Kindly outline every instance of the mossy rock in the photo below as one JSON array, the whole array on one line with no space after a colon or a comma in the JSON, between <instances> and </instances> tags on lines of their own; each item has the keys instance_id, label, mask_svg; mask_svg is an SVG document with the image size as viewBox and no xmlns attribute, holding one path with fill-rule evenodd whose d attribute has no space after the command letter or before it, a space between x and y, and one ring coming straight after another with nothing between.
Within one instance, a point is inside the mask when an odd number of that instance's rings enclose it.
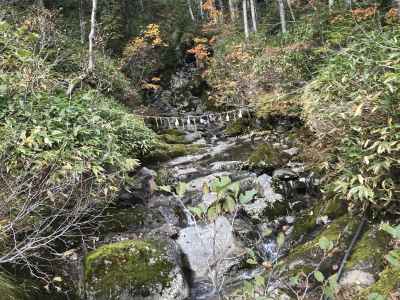
<instances>
[{"instance_id":1,"label":"mossy rock","mask_svg":"<svg viewBox=\"0 0 400 300\"><path fill-rule=\"evenodd\" d=\"M161 225L164 221L164 220L161 214L158 210L151 210L145 207L141 206L134 206L136 207L124 209L110 208L105 211L104 216L104 222L101 223L100 229L102 233L119 232L130 230L136 230L143 229L150 230Z\"/></svg>"},{"instance_id":2,"label":"mossy rock","mask_svg":"<svg viewBox=\"0 0 400 300\"><path fill-rule=\"evenodd\" d=\"M188 142L185 138L185 136L184 132L182 132L176 129L168 129L158 136L160 140L168 144L188 144Z\"/></svg>"},{"instance_id":3,"label":"mossy rock","mask_svg":"<svg viewBox=\"0 0 400 300\"><path fill-rule=\"evenodd\" d=\"M317 221L318 217L326 216L330 219L334 219L339 217L345 214L347 210L345 204L343 200L337 197L332 197L328 199L320 202L312 208L305 211L303 215L297 220L292 231L291 236L292 240L297 240L303 236L313 231L318 226Z\"/></svg>"},{"instance_id":4,"label":"mossy rock","mask_svg":"<svg viewBox=\"0 0 400 300\"><path fill-rule=\"evenodd\" d=\"M359 300L367 299L369 294L376 293L385 297L390 297L393 292L400 290L400 268L395 268L391 266L387 266L379 275L379 278L376 283L368 288L364 289L356 299ZM396 250L399 251L400 253L400 250Z\"/></svg>"},{"instance_id":5,"label":"mossy rock","mask_svg":"<svg viewBox=\"0 0 400 300\"><path fill-rule=\"evenodd\" d=\"M248 132L254 127L250 119L244 118L240 118L233 122L228 124L224 131L225 135L230 136L237 136L242 135Z\"/></svg>"},{"instance_id":6,"label":"mossy rock","mask_svg":"<svg viewBox=\"0 0 400 300\"><path fill-rule=\"evenodd\" d=\"M105 245L91 252L85 257L84 266L84 271L86 292L89 298L98 300L125 299L160 299L164 289L168 289L172 285L173 277L172 272L175 266L168 253L168 244L160 241L146 240L129 240L121 242Z\"/></svg>"},{"instance_id":7,"label":"mossy rock","mask_svg":"<svg viewBox=\"0 0 400 300\"><path fill-rule=\"evenodd\" d=\"M197 152L201 149L200 145L175 144L159 143L154 150L143 158L144 161L150 163L162 162L167 161L173 159L177 157L193 154Z\"/></svg>"},{"instance_id":8,"label":"mossy rock","mask_svg":"<svg viewBox=\"0 0 400 300\"><path fill-rule=\"evenodd\" d=\"M328 274L332 273L332 266L336 264L340 264L340 259L342 255L356 230L359 223L359 219L348 215L345 215L335 220L324 229L312 240L298 246L293 249L284 260L286 268L288 268L290 274L296 274L299 272L307 272L314 269L320 262L323 256L323 252L319 246L319 242L320 238L324 237L334 242L336 251L321 264L320 269L323 273Z\"/></svg>"},{"instance_id":9,"label":"mossy rock","mask_svg":"<svg viewBox=\"0 0 400 300\"><path fill-rule=\"evenodd\" d=\"M384 267L384 255L388 250L389 243L391 238L387 233L382 231L377 226L373 226L365 232L360 240L356 244L345 266L346 270L358 269L369 270L374 274L380 272Z\"/></svg>"},{"instance_id":10,"label":"mossy rock","mask_svg":"<svg viewBox=\"0 0 400 300\"><path fill-rule=\"evenodd\" d=\"M260 144L253 152L248 159L249 166L253 168L258 168L268 170L272 170L281 167L289 161L289 157L285 152L280 152L272 146L268 144Z\"/></svg>"},{"instance_id":11,"label":"mossy rock","mask_svg":"<svg viewBox=\"0 0 400 300\"><path fill-rule=\"evenodd\" d=\"M339 288L336 296L338 300L353 299L358 295L362 289L372 285L375 281L376 274L382 271L384 267L384 255L388 250L390 236L386 233L380 230L378 226L373 226L365 232L360 240L356 244L345 266L343 275L340 282Z\"/></svg>"}]
</instances>

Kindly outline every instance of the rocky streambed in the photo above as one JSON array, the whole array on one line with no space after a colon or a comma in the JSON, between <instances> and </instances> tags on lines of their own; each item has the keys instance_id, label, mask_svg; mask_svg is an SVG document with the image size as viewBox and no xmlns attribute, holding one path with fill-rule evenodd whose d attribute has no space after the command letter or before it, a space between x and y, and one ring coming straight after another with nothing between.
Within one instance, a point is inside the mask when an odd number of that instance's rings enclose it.
<instances>
[{"instance_id":1,"label":"rocky streambed","mask_svg":"<svg viewBox=\"0 0 400 300\"><path fill-rule=\"evenodd\" d=\"M112 208L108 209L103 237L95 248L84 257L81 279L84 294L87 299L255 299L241 292L249 280L264 278L263 293L273 299L296 299L296 295L289 285L290 279L297 274L310 274L317 269L327 276L336 272L349 243L361 220L349 216L341 202L334 200L323 200L319 191L319 181L297 158L300 151L295 142L279 132L270 131L254 136L227 137L219 130L216 135L203 132L192 133L174 132L180 141L184 136L193 144L201 145L197 153L181 156L141 169L136 175L141 183L121 193L119 202ZM374 284L378 279L377 273L383 269L382 258L389 239L374 226L367 226L358 245L353 251L339 285L339 299L349 299L360 290ZM206 217L197 216L193 211L194 207L211 207L218 199L216 193L204 189L214 181L226 177L239 184L241 191L254 191L254 197L246 203L237 203L231 213L221 211L211 220ZM309 299L320 299L321 292L316 281L310 278L309 287L299 291ZM322 236L335 244L335 250L326 258L318 244ZM178 195L171 191L180 182L187 183L184 193ZM161 188L151 191L147 189L155 183ZM277 241L279 235L284 236L284 243Z\"/></svg>"},{"instance_id":2,"label":"rocky streambed","mask_svg":"<svg viewBox=\"0 0 400 300\"><path fill-rule=\"evenodd\" d=\"M286 251L277 247L276 238L278 232L284 232L288 237L293 231L298 211L318 201L318 181L310 174L305 171L304 164L295 160L299 151L289 139L283 140L277 133L269 132L255 136L225 137L222 131L216 130L217 135L204 132L172 132L179 139L186 138L188 143L200 145L198 153L180 156L157 165L142 168L137 175L141 184L121 192L120 199L116 206L107 211L107 232L96 249L88 253L84 259L83 278L86 296L90 299L218 299L232 295L243 283L265 272L258 262L267 261L273 263ZM245 204L237 204L233 213L221 213L212 220L195 216L189 209L201 205L209 207L218 200L215 192L204 193L204 187L217 179L228 177L239 184L241 191L255 190L254 199ZM179 182L188 183L185 193L179 196L164 190L152 191L146 190L153 181L159 185L173 187Z\"/></svg>"}]
</instances>

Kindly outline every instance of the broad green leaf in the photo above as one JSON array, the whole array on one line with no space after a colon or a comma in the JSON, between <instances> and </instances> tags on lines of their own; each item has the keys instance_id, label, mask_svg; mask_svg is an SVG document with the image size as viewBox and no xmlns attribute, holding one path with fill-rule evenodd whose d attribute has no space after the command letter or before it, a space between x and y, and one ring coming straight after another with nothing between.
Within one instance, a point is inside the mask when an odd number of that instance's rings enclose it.
<instances>
[{"instance_id":1,"label":"broad green leaf","mask_svg":"<svg viewBox=\"0 0 400 300\"><path fill-rule=\"evenodd\" d=\"M299 283L299 275L295 275L297 276L293 276L289 278L289 281L292 286L297 286Z\"/></svg>"},{"instance_id":2,"label":"broad green leaf","mask_svg":"<svg viewBox=\"0 0 400 300\"><path fill-rule=\"evenodd\" d=\"M326 251L330 250L333 246L332 242L324 236L319 239L319 246L322 250Z\"/></svg>"},{"instance_id":3,"label":"broad green leaf","mask_svg":"<svg viewBox=\"0 0 400 300\"><path fill-rule=\"evenodd\" d=\"M257 191L253 189L254 190L247 191L243 193L239 196L239 202L242 204L246 204L250 202L254 197L257 193Z\"/></svg>"},{"instance_id":4,"label":"broad green leaf","mask_svg":"<svg viewBox=\"0 0 400 300\"><path fill-rule=\"evenodd\" d=\"M264 287L265 285L265 277L264 277L260 275L259 275L255 277L255 283L256 287Z\"/></svg>"},{"instance_id":5,"label":"broad green leaf","mask_svg":"<svg viewBox=\"0 0 400 300\"><path fill-rule=\"evenodd\" d=\"M234 198L235 196L236 200L239 195L240 190L240 186L239 182L235 182L229 185L228 189L234 193Z\"/></svg>"},{"instance_id":6,"label":"broad green leaf","mask_svg":"<svg viewBox=\"0 0 400 300\"><path fill-rule=\"evenodd\" d=\"M386 300L387 298L377 293L372 293L368 295L368 300Z\"/></svg>"},{"instance_id":7,"label":"broad green leaf","mask_svg":"<svg viewBox=\"0 0 400 300\"><path fill-rule=\"evenodd\" d=\"M217 216L217 209L215 205L214 205L210 207L209 207L207 211L207 216L209 220L214 220Z\"/></svg>"},{"instance_id":8,"label":"broad green leaf","mask_svg":"<svg viewBox=\"0 0 400 300\"><path fill-rule=\"evenodd\" d=\"M258 264L256 260L252 258L250 258L246 260L247 263L253 265L257 265Z\"/></svg>"},{"instance_id":9,"label":"broad green leaf","mask_svg":"<svg viewBox=\"0 0 400 300\"><path fill-rule=\"evenodd\" d=\"M386 223L385 223L381 225L381 229L385 231L390 234L393 238L398 239L400 239L400 225L398 225L395 227L392 226Z\"/></svg>"},{"instance_id":10,"label":"broad green leaf","mask_svg":"<svg viewBox=\"0 0 400 300\"><path fill-rule=\"evenodd\" d=\"M278 235L277 240L277 244L280 249L283 245L285 240L285 237L283 233L281 231Z\"/></svg>"},{"instance_id":11,"label":"broad green leaf","mask_svg":"<svg viewBox=\"0 0 400 300\"><path fill-rule=\"evenodd\" d=\"M181 182L179 182L176 187L175 190L176 190L176 194L180 197L183 197L186 192L187 188L187 183Z\"/></svg>"},{"instance_id":12,"label":"broad green leaf","mask_svg":"<svg viewBox=\"0 0 400 300\"><path fill-rule=\"evenodd\" d=\"M400 268L400 250L392 250L394 251L390 251L385 257L385 258L392 266L396 268Z\"/></svg>"},{"instance_id":13,"label":"broad green leaf","mask_svg":"<svg viewBox=\"0 0 400 300\"><path fill-rule=\"evenodd\" d=\"M209 184L208 186L207 182L204 182L202 186L202 190L203 194L208 194L210 191Z\"/></svg>"},{"instance_id":14,"label":"broad green leaf","mask_svg":"<svg viewBox=\"0 0 400 300\"><path fill-rule=\"evenodd\" d=\"M267 237L271 235L273 231L271 228L268 227L264 229L262 233L263 237Z\"/></svg>"},{"instance_id":15,"label":"broad green leaf","mask_svg":"<svg viewBox=\"0 0 400 300\"><path fill-rule=\"evenodd\" d=\"M317 270L316 272L315 270L313 274L316 280L322 283L325 279L324 275L319 271Z\"/></svg>"},{"instance_id":16,"label":"broad green leaf","mask_svg":"<svg viewBox=\"0 0 400 300\"><path fill-rule=\"evenodd\" d=\"M223 176L218 178L217 178L210 183L210 185L211 191L219 193L231 183L231 179L227 176Z\"/></svg>"},{"instance_id":17,"label":"broad green leaf","mask_svg":"<svg viewBox=\"0 0 400 300\"><path fill-rule=\"evenodd\" d=\"M158 186L158 190L164 192L172 193L172 190L171 186L167 185L169 186Z\"/></svg>"},{"instance_id":18,"label":"broad green leaf","mask_svg":"<svg viewBox=\"0 0 400 300\"><path fill-rule=\"evenodd\" d=\"M233 197L227 196L223 204L223 209L228 212L231 213L235 211L236 203Z\"/></svg>"}]
</instances>

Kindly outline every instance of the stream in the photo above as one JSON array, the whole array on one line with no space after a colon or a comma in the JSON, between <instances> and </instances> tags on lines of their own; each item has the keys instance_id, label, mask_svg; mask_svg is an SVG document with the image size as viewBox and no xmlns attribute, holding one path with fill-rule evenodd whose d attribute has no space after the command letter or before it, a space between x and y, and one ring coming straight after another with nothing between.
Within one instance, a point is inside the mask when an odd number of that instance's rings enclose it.
<instances>
[{"instance_id":1,"label":"stream","mask_svg":"<svg viewBox=\"0 0 400 300\"><path fill-rule=\"evenodd\" d=\"M300 149L291 135L298 125L288 120L278 120L266 131L260 127L254 132L233 137L226 134L227 123L199 124L196 129L182 128L175 129L173 134L184 140L185 147L197 146L198 150L193 154L180 156L161 162L153 159L135 173L136 182L120 191L117 201L105 211L104 221L100 227L100 234L86 249L70 252L63 267L64 276L72 278L73 285L79 289L78 296L71 296L66 299L109 300L113 299L178 300L199 300L242 299L237 294L245 282L265 273L264 262L273 265L291 246L290 234L296 221L296 213L318 200L318 183L298 158ZM214 192L205 192L204 188L216 180L229 177L232 182L238 182L241 193L254 190L254 197L245 203L236 202L233 213L221 212L211 221L204 217L195 216L190 208L201 206L208 208L219 200ZM165 115L205 113L206 109L198 97L191 96L183 109L179 103L164 105L161 97L154 105L162 106ZM180 79L181 73L171 79L173 85L167 96L187 92L187 85L192 84L190 79ZM269 295L280 295L279 283L270 278L266 287ZM187 184L186 192L180 197L166 190L175 187L180 181ZM283 232L286 238L283 246L279 249L276 236ZM160 274L169 276L170 280L166 289ZM145 280L136 271L130 273L134 267L139 267ZM158 270L166 266L168 275ZM154 190L154 184L165 187ZM161 251L161 259L154 256ZM127 265L132 260L134 266Z\"/></svg>"}]
</instances>

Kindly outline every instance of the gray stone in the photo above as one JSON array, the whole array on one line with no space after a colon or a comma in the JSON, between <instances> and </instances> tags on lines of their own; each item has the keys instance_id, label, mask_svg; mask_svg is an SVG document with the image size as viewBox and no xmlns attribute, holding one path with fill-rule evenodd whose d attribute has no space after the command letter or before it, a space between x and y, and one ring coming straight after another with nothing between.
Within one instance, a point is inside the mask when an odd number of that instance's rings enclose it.
<instances>
[{"instance_id":1,"label":"gray stone","mask_svg":"<svg viewBox=\"0 0 400 300\"><path fill-rule=\"evenodd\" d=\"M247 215L253 219L257 220L261 220L263 216L265 211L269 206L268 202L263 198L258 198L257 200L252 203L247 204L243 205L243 208Z\"/></svg>"},{"instance_id":2,"label":"gray stone","mask_svg":"<svg viewBox=\"0 0 400 300\"><path fill-rule=\"evenodd\" d=\"M147 177L155 177L157 176L157 172L146 167L141 168L138 172L139 177L140 176Z\"/></svg>"},{"instance_id":3,"label":"gray stone","mask_svg":"<svg viewBox=\"0 0 400 300\"><path fill-rule=\"evenodd\" d=\"M185 141L189 143L192 143L202 138L202 134L199 132L194 132L192 133L187 133L184 137Z\"/></svg>"},{"instance_id":4,"label":"gray stone","mask_svg":"<svg viewBox=\"0 0 400 300\"><path fill-rule=\"evenodd\" d=\"M360 270L352 270L350 271L345 273L341 279L339 283L343 286L354 286L356 285L362 287L367 287L375 283L375 280L374 275L368 272Z\"/></svg>"},{"instance_id":5,"label":"gray stone","mask_svg":"<svg viewBox=\"0 0 400 300\"><path fill-rule=\"evenodd\" d=\"M211 206L215 203L218 199L217 193L211 192L209 193L203 194L202 198L201 203L207 208Z\"/></svg>"},{"instance_id":6,"label":"gray stone","mask_svg":"<svg viewBox=\"0 0 400 300\"><path fill-rule=\"evenodd\" d=\"M176 178L181 180L186 178L191 175L196 173L200 171L197 168L193 167L189 167L184 169L174 168L172 175Z\"/></svg>"},{"instance_id":7,"label":"gray stone","mask_svg":"<svg viewBox=\"0 0 400 300\"><path fill-rule=\"evenodd\" d=\"M295 217L291 216L286 216L285 219L286 223L291 224L293 224L295 221Z\"/></svg>"},{"instance_id":8,"label":"gray stone","mask_svg":"<svg viewBox=\"0 0 400 300\"><path fill-rule=\"evenodd\" d=\"M291 156L295 156L299 154L299 149L295 147L288 149L282 151L285 153Z\"/></svg>"},{"instance_id":9,"label":"gray stone","mask_svg":"<svg viewBox=\"0 0 400 300\"><path fill-rule=\"evenodd\" d=\"M207 176L197 178L189 182L187 190L190 191L202 191L203 186L206 182L207 184L219 177L232 175L228 172L217 172L219 173L214 173Z\"/></svg>"},{"instance_id":10,"label":"gray stone","mask_svg":"<svg viewBox=\"0 0 400 300\"><path fill-rule=\"evenodd\" d=\"M198 161L206 157L208 155L206 154L199 154L197 155L190 155L178 157L168 162L167 163L166 165L170 167L186 164L193 162Z\"/></svg>"},{"instance_id":11,"label":"gray stone","mask_svg":"<svg viewBox=\"0 0 400 300\"><path fill-rule=\"evenodd\" d=\"M214 171L226 171L235 169L242 163L239 161L217 161L219 162L214 162L210 164L211 170Z\"/></svg>"},{"instance_id":12,"label":"gray stone","mask_svg":"<svg viewBox=\"0 0 400 300\"><path fill-rule=\"evenodd\" d=\"M193 143L193 144L200 145L206 145L207 143L206 139L204 138L202 138L194 142Z\"/></svg>"},{"instance_id":13,"label":"gray stone","mask_svg":"<svg viewBox=\"0 0 400 300\"><path fill-rule=\"evenodd\" d=\"M275 178L283 180L290 180L298 178L298 175L291 170L287 169L277 169L279 170L274 170L273 175L272 177Z\"/></svg>"},{"instance_id":14,"label":"gray stone","mask_svg":"<svg viewBox=\"0 0 400 300\"><path fill-rule=\"evenodd\" d=\"M243 252L238 242L234 238L232 225L226 217L220 216L213 223L205 225L199 225L185 228L181 231L177 242L186 256L187 260L195 278L205 278L211 276L217 272L217 276L222 276L232 266L238 263L237 259Z\"/></svg>"},{"instance_id":15,"label":"gray stone","mask_svg":"<svg viewBox=\"0 0 400 300\"><path fill-rule=\"evenodd\" d=\"M270 203L274 203L277 201L282 201L284 197L280 194L274 192L272 185L272 177L266 174L265 173L257 178L258 185L260 189L260 191L263 197Z\"/></svg>"}]
</instances>

